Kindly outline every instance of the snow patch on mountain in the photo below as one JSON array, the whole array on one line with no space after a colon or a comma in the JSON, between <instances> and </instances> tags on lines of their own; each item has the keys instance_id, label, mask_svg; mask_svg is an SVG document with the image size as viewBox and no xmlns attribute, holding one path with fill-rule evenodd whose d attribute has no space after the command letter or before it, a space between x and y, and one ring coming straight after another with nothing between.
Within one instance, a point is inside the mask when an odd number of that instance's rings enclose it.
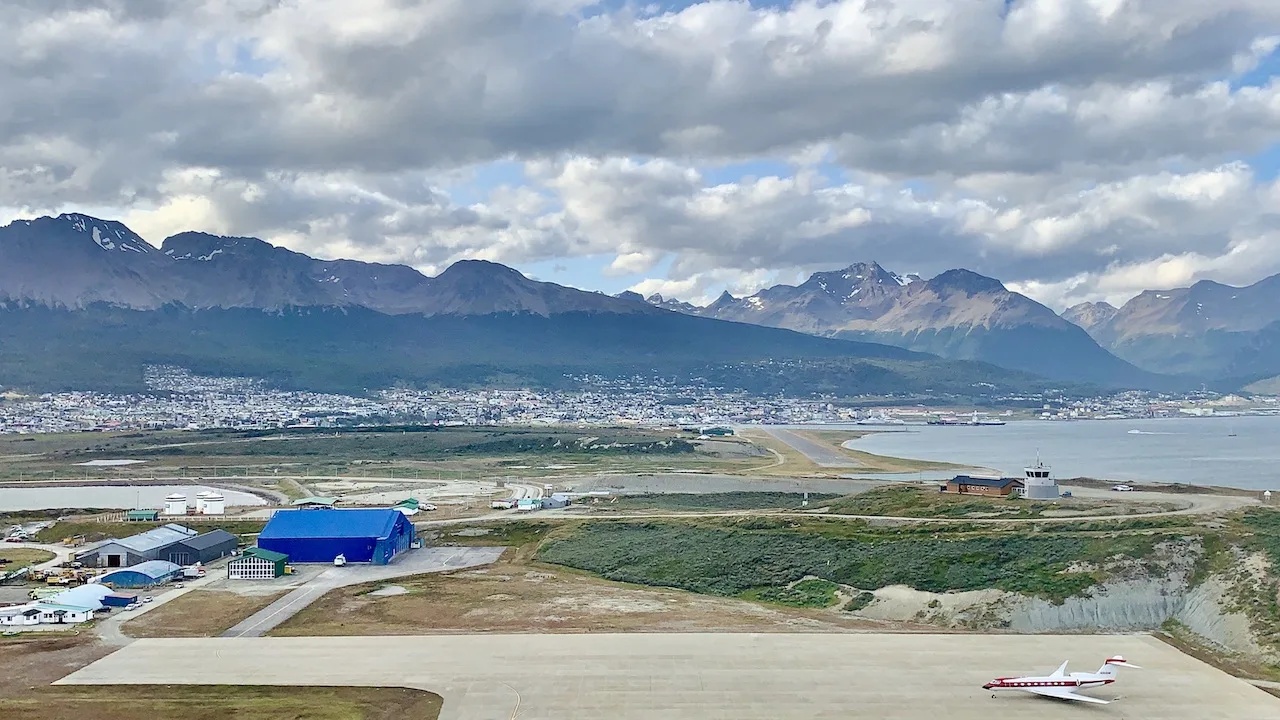
<instances>
[{"instance_id":1,"label":"snow patch on mountain","mask_svg":"<svg viewBox=\"0 0 1280 720\"><path fill-rule=\"evenodd\" d=\"M88 216L76 214L65 214L59 217L69 223L75 231L90 234L93 241L104 250L111 251L131 252L141 254L149 253L151 247L140 238L127 231L118 223L97 220Z\"/></svg>"}]
</instances>

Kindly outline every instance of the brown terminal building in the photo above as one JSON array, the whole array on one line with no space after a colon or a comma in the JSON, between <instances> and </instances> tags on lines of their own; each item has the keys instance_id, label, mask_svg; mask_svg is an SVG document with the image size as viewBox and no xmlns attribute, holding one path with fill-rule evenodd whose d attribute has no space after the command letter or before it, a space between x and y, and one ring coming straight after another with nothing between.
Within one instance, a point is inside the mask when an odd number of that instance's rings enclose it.
<instances>
[{"instance_id":1,"label":"brown terminal building","mask_svg":"<svg viewBox=\"0 0 1280 720\"><path fill-rule=\"evenodd\" d=\"M978 478L965 475L960 475L955 477L940 488L944 492L958 494L979 495L997 497L1007 497L1023 491L1024 487L1023 481L1018 478Z\"/></svg>"}]
</instances>

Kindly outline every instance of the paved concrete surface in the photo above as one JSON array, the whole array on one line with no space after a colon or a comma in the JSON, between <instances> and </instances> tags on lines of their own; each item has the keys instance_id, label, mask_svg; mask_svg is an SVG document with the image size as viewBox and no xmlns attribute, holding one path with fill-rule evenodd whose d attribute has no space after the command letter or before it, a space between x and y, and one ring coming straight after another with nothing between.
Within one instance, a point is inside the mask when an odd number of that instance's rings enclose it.
<instances>
[{"instance_id":1,"label":"paved concrete surface","mask_svg":"<svg viewBox=\"0 0 1280 720\"><path fill-rule=\"evenodd\" d=\"M658 720L847 720L851 718L990 720L1108 718L1214 720L1274 720L1280 717L1280 700L1147 636L1063 636L854 634L844 635L730 634L528 635L397 637L182 639L141 640L59 681L63 684L234 684L408 686L438 692L446 699L442 720ZM1105 657L1120 653L1145 669L1122 671L1117 685L1088 692L1097 697L1120 700L1112 705L1087 706L1020 694L1001 695L994 700L980 685L996 676L1049 673L1066 659L1074 670L1095 671Z\"/></svg>"},{"instance_id":2,"label":"paved concrete surface","mask_svg":"<svg viewBox=\"0 0 1280 720\"><path fill-rule=\"evenodd\" d=\"M430 548L410 551L399 555L390 565L364 565L354 564L341 567L329 567L309 582L294 590L225 632L223 638L260 637L296 614L329 591L340 587L407 576L485 565L496 561L505 549L501 547L457 547L453 548Z\"/></svg>"},{"instance_id":3,"label":"paved concrete surface","mask_svg":"<svg viewBox=\"0 0 1280 720\"><path fill-rule=\"evenodd\" d=\"M852 468L861 467L860 463L843 454L837 449L812 440L790 430L762 425L760 429L799 452L815 464L827 468Z\"/></svg>"}]
</instances>

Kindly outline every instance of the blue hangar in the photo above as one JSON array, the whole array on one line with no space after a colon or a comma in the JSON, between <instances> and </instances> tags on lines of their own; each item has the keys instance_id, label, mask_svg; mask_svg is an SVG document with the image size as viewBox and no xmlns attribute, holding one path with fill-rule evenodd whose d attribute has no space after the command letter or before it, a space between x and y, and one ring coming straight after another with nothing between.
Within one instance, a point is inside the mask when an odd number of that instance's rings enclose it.
<instances>
[{"instance_id":1,"label":"blue hangar","mask_svg":"<svg viewBox=\"0 0 1280 720\"><path fill-rule=\"evenodd\" d=\"M416 531L404 514L394 509L324 509L320 510L283 510L276 512L258 537L257 547L286 555L292 563L331 562L340 554L349 562L387 564L399 553L408 549L414 541Z\"/></svg>"}]
</instances>

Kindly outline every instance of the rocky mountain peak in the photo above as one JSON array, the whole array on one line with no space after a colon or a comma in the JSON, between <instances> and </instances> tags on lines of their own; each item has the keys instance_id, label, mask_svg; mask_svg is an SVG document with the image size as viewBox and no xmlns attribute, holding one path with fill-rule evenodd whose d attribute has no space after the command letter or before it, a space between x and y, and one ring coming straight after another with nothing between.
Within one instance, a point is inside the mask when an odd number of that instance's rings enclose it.
<instances>
[{"instance_id":1,"label":"rocky mountain peak","mask_svg":"<svg viewBox=\"0 0 1280 720\"><path fill-rule=\"evenodd\" d=\"M1062 313L1063 318L1084 329L1089 330L1104 325L1114 319L1120 310L1106 302L1089 302L1078 304L1069 308Z\"/></svg>"},{"instance_id":2,"label":"rocky mountain peak","mask_svg":"<svg viewBox=\"0 0 1280 720\"><path fill-rule=\"evenodd\" d=\"M982 294L1008 292L1000 281L965 269L953 269L942 273L927 282L929 288L940 294L945 294L957 292L972 296Z\"/></svg>"},{"instance_id":3,"label":"rocky mountain peak","mask_svg":"<svg viewBox=\"0 0 1280 720\"><path fill-rule=\"evenodd\" d=\"M714 313L717 309L734 305L737 301L735 297L726 290L717 298L718 299L706 308L709 313Z\"/></svg>"},{"instance_id":4,"label":"rocky mountain peak","mask_svg":"<svg viewBox=\"0 0 1280 720\"><path fill-rule=\"evenodd\" d=\"M441 282L482 283L488 281L523 281L527 280L521 273L513 268L497 263L485 260L470 259L456 261L434 279Z\"/></svg>"},{"instance_id":5,"label":"rocky mountain peak","mask_svg":"<svg viewBox=\"0 0 1280 720\"><path fill-rule=\"evenodd\" d=\"M281 249L257 238L220 236L199 232L185 232L167 238L162 244L161 249L164 254L178 261L210 262L220 257L238 256L243 257L264 257Z\"/></svg>"},{"instance_id":6,"label":"rocky mountain peak","mask_svg":"<svg viewBox=\"0 0 1280 720\"><path fill-rule=\"evenodd\" d=\"M110 252L131 253L142 255L150 254L154 248L121 222L105 220L78 213L65 213L55 218L42 217L34 221L19 221L32 225L57 224L68 226L70 230L76 233L82 233L102 250Z\"/></svg>"}]
</instances>

